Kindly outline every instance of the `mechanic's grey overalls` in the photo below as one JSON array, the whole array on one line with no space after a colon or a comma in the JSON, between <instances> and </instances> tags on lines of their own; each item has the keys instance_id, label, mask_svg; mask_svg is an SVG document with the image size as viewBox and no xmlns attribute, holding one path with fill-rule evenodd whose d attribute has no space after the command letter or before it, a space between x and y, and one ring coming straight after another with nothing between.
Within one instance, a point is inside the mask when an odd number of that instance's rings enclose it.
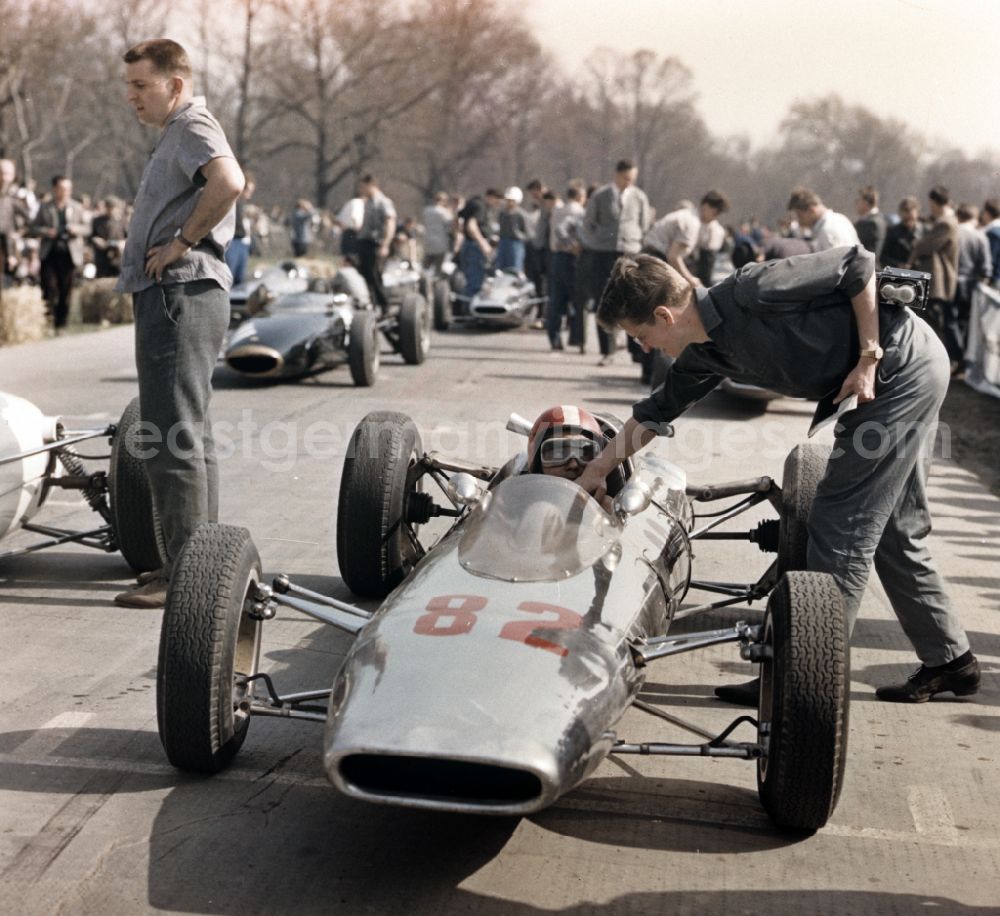
<instances>
[{"instance_id":1,"label":"mechanic's grey overalls","mask_svg":"<svg viewBox=\"0 0 1000 916\"><path fill-rule=\"evenodd\" d=\"M938 414L949 381L949 362L943 346L926 323L907 309L880 306L880 338L885 354L878 367L875 399L841 416L832 456L818 489L809 521L808 568L833 574L844 596L849 628L853 629L873 561L898 619L923 665L939 666L963 654L970 647L927 549L930 521L926 485ZM816 400L837 389L858 360L857 325L849 299L863 290L874 269L874 257L859 245L745 267L709 290L697 290L696 305L711 342L689 345L670 369L665 384L632 408L638 421L667 424L726 378Z\"/></svg>"},{"instance_id":2,"label":"mechanic's grey overalls","mask_svg":"<svg viewBox=\"0 0 1000 916\"><path fill-rule=\"evenodd\" d=\"M954 614L943 582L934 565L926 541L932 527L926 490L939 410L949 386L949 361L944 347L927 323L911 314L881 338L885 354L879 365L875 399L843 415L837 427L834 449L817 493L809 519L808 569L832 573L844 595L849 627L852 631L874 558L876 571L900 623L924 665L939 666L969 650L968 639Z\"/></svg>"}]
</instances>

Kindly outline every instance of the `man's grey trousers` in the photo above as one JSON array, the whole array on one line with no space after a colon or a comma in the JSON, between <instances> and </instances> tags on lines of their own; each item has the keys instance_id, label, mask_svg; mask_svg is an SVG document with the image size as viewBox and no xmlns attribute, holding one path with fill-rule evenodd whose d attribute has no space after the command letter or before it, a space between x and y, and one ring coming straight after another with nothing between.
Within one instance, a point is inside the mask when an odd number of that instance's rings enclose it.
<instances>
[{"instance_id":1,"label":"man's grey trousers","mask_svg":"<svg viewBox=\"0 0 1000 916\"><path fill-rule=\"evenodd\" d=\"M926 542L931 529L926 487L940 408L949 384L949 361L945 349L926 322L905 311L881 338L886 353L879 364L875 399L842 416L826 473L819 485L809 520L808 569L832 573L844 595L849 627L852 631L873 562L900 624L923 664L938 667L969 650L968 639L953 611L945 586L934 565Z\"/></svg>"},{"instance_id":2,"label":"man's grey trousers","mask_svg":"<svg viewBox=\"0 0 1000 916\"><path fill-rule=\"evenodd\" d=\"M218 520L218 474L208 410L211 396L211 379L230 315L229 296L214 280L198 280L180 284L158 285L134 294L136 361L139 383L143 444L142 454L162 530L167 579L185 541L202 522Z\"/></svg>"}]
</instances>

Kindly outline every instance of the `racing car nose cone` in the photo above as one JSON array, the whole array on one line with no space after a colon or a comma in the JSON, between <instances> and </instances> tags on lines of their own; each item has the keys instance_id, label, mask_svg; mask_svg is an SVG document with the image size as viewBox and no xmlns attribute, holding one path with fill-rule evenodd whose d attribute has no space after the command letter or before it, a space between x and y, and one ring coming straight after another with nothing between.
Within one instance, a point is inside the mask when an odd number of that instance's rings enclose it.
<instances>
[{"instance_id":1,"label":"racing car nose cone","mask_svg":"<svg viewBox=\"0 0 1000 916\"><path fill-rule=\"evenodd\" d=\"M280 374L284 365L284 359L280 353L272 348L260 345L249 345L235 348L226 355L226 363L231 369L244 375L258 377L268 377Z\"/></svg>"}]
</instances>

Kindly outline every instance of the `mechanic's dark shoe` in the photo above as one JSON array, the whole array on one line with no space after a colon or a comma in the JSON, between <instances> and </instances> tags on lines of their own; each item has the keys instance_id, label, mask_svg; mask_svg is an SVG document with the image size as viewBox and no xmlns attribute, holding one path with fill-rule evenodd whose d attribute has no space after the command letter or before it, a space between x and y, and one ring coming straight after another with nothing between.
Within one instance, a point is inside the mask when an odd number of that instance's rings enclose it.
<instances>
[{"instance_id":1,"label":"mechanic's dark shoe","mask_svg":"<svg viewBox=\"0 0 1000 916\"><path fill-rule=\"evenodd\" d=\"M162 576L115 596L115 603L121 606L133 608L148 609L161 608L165 606L167 594L167 582Z\"/></svg>"},{"instance_id":2,"label":"mechanic's dark shoe","mask_svg":"<svg viewBox=\"0 0 1000 916\"><path fill-rule=\"evenodd\" d=\"M141 586L146 584L149 582L159 578L164 578L164 567L160 566L158 569L142 572L137 577L137 584Z\"/></svg>"},{"instance_id":3,"label":"mechanic's dark shoe","mask_svg":"<svg viewBox=\"0 0 1000 916\"><path fill-rule=\"evenodd\" d=\"M882 701L918 703L926 702L937 693L951 692L958 696L968 696L978 692L980 684L980 672L977 658L972 656L970 661L958 668L951 668L947 665L930 667L922 665L902 684L877 688L876 695Z\"/></svg>"},{"instance_id":4,"label":"mechanic's dark shoe","mask_svg":"<svg viewBox=\"0 0 1000 916\"><path fill-rule=\"evenodd\" d=\"M715 695L724 702L751 707L757 707L760 689L760 678L756 678L746 683L733 685L725 685L715 688Z\"/></svg>"}]
</instances>

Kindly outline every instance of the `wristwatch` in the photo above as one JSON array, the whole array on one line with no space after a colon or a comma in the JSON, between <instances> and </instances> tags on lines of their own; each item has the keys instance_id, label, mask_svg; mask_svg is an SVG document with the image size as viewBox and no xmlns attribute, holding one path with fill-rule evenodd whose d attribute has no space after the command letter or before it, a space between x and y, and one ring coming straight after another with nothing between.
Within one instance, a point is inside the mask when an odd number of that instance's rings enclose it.
<instances>
[{"instance_id":1,"label":"wristwatch","mask_svg":"<svg viewBox=\"0 0 1000 916\"><path fill-rule=\"evenodd\" d=\"M875 349L861 349L859 352L859 357L866 357L876 360L881 360L884 354L884 349L880 346L876 345Z\"/></svg>"},{"instance_id":2,"label":"wristwatch","mask_svg":"<svg viewBox=\"0 0 1000 916\"><path fill-rule=\"evenodd\" d=\"M174 234L174 238L180 241L189 249L193 249L196 245L196 243L192 242L185 237L182 232L182 228L178 227Z\"/></svg>"}]
</instances>

